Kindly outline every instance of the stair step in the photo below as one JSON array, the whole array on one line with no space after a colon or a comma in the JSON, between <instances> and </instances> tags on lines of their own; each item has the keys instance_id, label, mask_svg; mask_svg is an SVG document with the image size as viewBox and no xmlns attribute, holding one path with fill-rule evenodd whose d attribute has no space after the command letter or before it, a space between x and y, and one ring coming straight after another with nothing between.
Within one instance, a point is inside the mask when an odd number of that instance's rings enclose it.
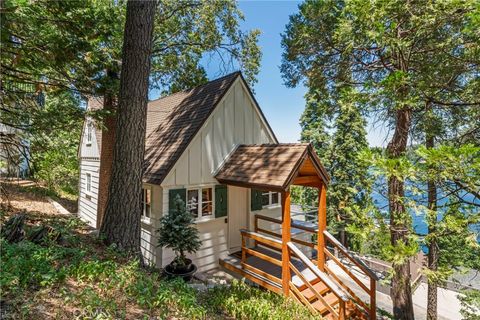
<instances>
[{"instance_id":1,"label":"stair step","mask_svg":"<svg viewBox=\"0 0 480 320\"><path fill-rule=\"evenodd\" d=\"M323 296L323 298L327 303L329 305L333 308L339 303L339 299L331 292L330 292ZM318 300L314 302L313 301L312 306L321 314L323 314L328 311L328 308L324 305L322 301Z\"/></svg>"},{"instance_id":2,"label":"stair step","mask_svg":"<svg viewBox=\"0 0 480 320\"><path fill-rule=\"evenodd\" d=\"M329 289L323 282L319 282L313 285L313 287L314 289L322 295L323 295L329 291ZM315 294L313 293L311 289L307 287L303 290L301 292L304 297L308 300L311 301L316 298Z\"/></svg>"}]
</instances>

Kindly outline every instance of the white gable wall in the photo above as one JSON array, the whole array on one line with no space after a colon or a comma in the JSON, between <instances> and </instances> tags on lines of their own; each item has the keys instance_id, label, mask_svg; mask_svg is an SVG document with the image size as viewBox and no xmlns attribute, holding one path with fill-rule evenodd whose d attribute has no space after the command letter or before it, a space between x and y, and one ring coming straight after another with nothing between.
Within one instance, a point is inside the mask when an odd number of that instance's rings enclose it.
<instances>
[{"instance_id":1,"label":"white gable wall","mask_svg":"<svg viewBox=\"0 0 480 320\"><path fill-rule=\"evenodd\" d=\"M265 143L276 143L275 139L262 118L242 80L238 77L237 79L196 135L162 183L163 193L163 215L169 212L169 189L190 188L219 184L214 177L215 173L238 144ZM229 254L228 233L228 220L225 217L197 223L203 247L193 256L191 256L201 272L218 267L218 259L224 257ZM171 262L175 255L170 249L163 249L161 260L163 266ZM233 192L229 187L229 199L235 199ZM228 203L230 207L236 204ZM277 215L281 210L276 210Z\"/></svg>"},{"instance_id":2,"label":"white gable wall","mask_svg":"<svg viewBox=\"0 0 480 320\"><path fill-rule=\"evenodd\" d=\"M83 127L79 150L80 166L79 188L78 211L79 217L91 226L95 228L97 219L97 204L100 162L100 152L95 132L97 130L101 130L93 126L92 129L92 142L87 144L87 122L92 120L88 117ZM87 193L86 184L86 178L87 174L91 174L91 191Z\"/></svg>"},{"instance_id":3,"label":"white gable wall","mask_svg":"<svg viewBox=\"0 0 480 320\"><path fill-rule=\"evenodd\" d=\"M223 162L238 144L260 143L275 143L275 139L262 119L241 79L238 78L197 134L164 180L161 186L167 188L174 186L216 183L214 175Z\"/></svg>"}]
</instances>

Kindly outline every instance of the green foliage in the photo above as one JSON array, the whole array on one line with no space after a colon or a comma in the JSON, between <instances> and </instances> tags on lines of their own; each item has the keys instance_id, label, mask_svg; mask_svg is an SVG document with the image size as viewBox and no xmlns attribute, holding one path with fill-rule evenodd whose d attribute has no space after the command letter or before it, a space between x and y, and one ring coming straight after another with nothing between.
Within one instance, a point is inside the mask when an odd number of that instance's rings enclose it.
<instances>
[{"instance_id":1,"label":"green foliage","mask_svg":"<svg viewBox=\"0 0 480 320\"><path fill-rule=\"evenodd\" d=\"M270 291L263 291L247 285L243 282L235 280L230 287L222 287L216 288L208 292L208 297L206 297L206 303L211 307L220 312L228 314L238 319L267 320L312 319L317 319L306 308L292 300L287 300L283 297Z\"/></svg>"},{"instance_id":2,"label":"green foliage","mask_svg":"<svg viewBox=\"0 0 480 320\"><path fill-rule=\"evenodd\" d=\"M307 101L305 109L300 122L302 128L301 141L312 143L322 162L331 176L331 180L328 190L328 200L327 217L329 229L335 233L349 231L345 229L356 219L351 215L357 215L367 207L370 200L371 183L368 171L368 164L362 161L359 155L368 145L366 138L365 121L360 112L361 95L347 88L339 90L334 99L328 95L324 96L310 88L306 96ZM292 193L293 201L304 206L317 206L318 200L318 190L315 188L295 187ZM355 250L360 250L361 240L347 237L349 245Z\"/></svg>"},{"instance_id":3,"label":"green foliage","mask_svg":"<svg viewBox=\"0 0 480 320\"><path fill-rule=\"evenodd\" d=\"M459 295L459 299L461 303L461 307L460 312L464 320L480 320L480 291L476 290L467 290L462 293L464 294Z\"/></svg>"},{"instance_id":4,"label":"green foliage","mask_svg":"<svg viewBox=\"0 0 480 320\"><path fill-rule=\"evenodd\" d=\"M198 230L194 225L194 218L191 213L187 211L185 203L177 194L174 204L174 208L170 209L169 213L162 217L160 221L160 226L157 232L159 234L158 239L158 246L170 248L175 252L176 256L175 262L180 266L184 266L186 263L186 258L185 253L194 253L200 248L201 244Z\"/></svg>"},{"instance_id":5,"label":"green foliage","mask_svg":"<svg viewBox=\"0 0 480 320\"><path fill-rule=\"evenodd\" d=\"M286 300L280 295L248 286L242 282L234 282L231 287L219 287L203 292L196 291L181 279L169 280L163 279L157 271L149 271L139 266L138 262L129 260L108 248L92 246L91 239L79 236L76 230L82 226L77 219L68 218L60 220L55 219L44 221L60 230L65 241L62 245L50 242L42 246L25 241L11 245L1 238L0 275L0 293L10 315L15 318L39 318L43 313L36 313L47 304L49 311L59 318L106 319L156 318L163 319L212 319L230 317L249 319L315 319L306 308L290 300Z\"/></svg>"},{"instance_id":6,"label":"green foliage","mask_svg":"<svg viewBox=\"0 0 480 320\"><path fill-rule=\"evenodd\" d=\"M31 146L30 150L34 169L33 173L35 178L45 183L48 189L57 192L63 192L75 195L78 193L78 175L79 177L78 148L82 128L83 118L83 113L78 100L70 91L62 91L58 92L52 92L47 95L45 107L38 110L31 127L27 131Z\"/></svg>"},{"instance_id":7,"label":"green foliage","mask_svg":"<svg viewBox=\"0 0 480 320\"><path fill-rule=\"evenodd\" d=\"M36 288L45 287L64 280L68 273L68 268L61 264L64 260L77 261L83 257L83 253L77 250L51 245L53 246L44 247L27 241L11 244L1 238L2 253L1 266L2 274L0 278L1 289L2 296L17 295L30 288Z\"/></svg>"}]
</instances>

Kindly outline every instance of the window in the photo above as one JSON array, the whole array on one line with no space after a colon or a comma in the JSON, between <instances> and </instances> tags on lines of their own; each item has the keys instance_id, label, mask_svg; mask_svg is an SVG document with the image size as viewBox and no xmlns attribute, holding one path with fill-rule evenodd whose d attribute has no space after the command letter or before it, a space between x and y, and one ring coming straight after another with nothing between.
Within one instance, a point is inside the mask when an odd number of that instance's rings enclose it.
<instances>
[{"instance_id":1,"label":"window","mask_svg":"<svg viewBox=\"0 0 480 320\"><path fill-rule=\"evenodd\" d=\"M187 190L187 204L186 202L187 209L192 215L195 218L209 217L212 216L214 211L213 206L213 188L199 188L197 189L191 189Z\"/></svg>"},{"instance_id":2,"label":"window","mask_svg":"<svg viewBox=\"0 0 480 320\"><path fill-rule=\"evenodd\" d=\"M86 192L91 192L91 175L90 173L86 173Z\"/></svg>"},{"instance_id":3,"label":"window","mask_svg":"<svg viewBox=\"0 0 480 320\"><path fill-rule=\"evenodd\" d=\"M262 206L264 207L275 206L279 204L280 196L281 195L277 192L263 192L262 195Z\"/></svg>"},{"instance_id":4,"label":"window","mask_svg":"<svg viewBox=\"0 0 480 320\"><path fill-rule=\"evenodd\" d=\"M87 138L86 142L88 145L92 143L93 126L91 121L88 121L87 126L87 135L86 139Z\"/></svg>"},{"instance_id":5,"label":"window","mask_svg":"<svg viewBox=\"0 0 480 320\"><path fill-rule=\"evenodd\" d=\"M151 215L151 189L145 188L143 188L142 191L142 219L147 220L149 220Z\"/></svg>"}]
</instances>

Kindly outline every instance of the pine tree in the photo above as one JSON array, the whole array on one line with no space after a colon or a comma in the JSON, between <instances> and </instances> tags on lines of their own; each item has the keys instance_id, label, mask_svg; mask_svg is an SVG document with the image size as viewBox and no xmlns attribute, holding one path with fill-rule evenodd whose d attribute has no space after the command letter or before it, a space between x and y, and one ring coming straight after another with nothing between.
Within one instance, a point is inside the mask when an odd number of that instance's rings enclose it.
<instances>
[{"instance_id":1,"label":"pine tree","mask_svg":"<svg viewBox=\"0 0 480 320\"><path fill-rule=\"evenodd\" d=\"M360 113L359 105L354 101L360 101L358 95L350 89L346 88L341 91L338 102L339 110L333 126L335 130L328 151L327 155L331 180L328 197L328 208L331 216L335 217L337 223L336 228L339 233L341 243L346 244L354 245L354 239L348 244L345 232L345 228L349 223L350 215L354 212L346 209L356 207L363 210L369 202L371 190L367 165L359 159L359 154L369 146L366 137L366 122Z\"/></svg>"}]
</instances>

